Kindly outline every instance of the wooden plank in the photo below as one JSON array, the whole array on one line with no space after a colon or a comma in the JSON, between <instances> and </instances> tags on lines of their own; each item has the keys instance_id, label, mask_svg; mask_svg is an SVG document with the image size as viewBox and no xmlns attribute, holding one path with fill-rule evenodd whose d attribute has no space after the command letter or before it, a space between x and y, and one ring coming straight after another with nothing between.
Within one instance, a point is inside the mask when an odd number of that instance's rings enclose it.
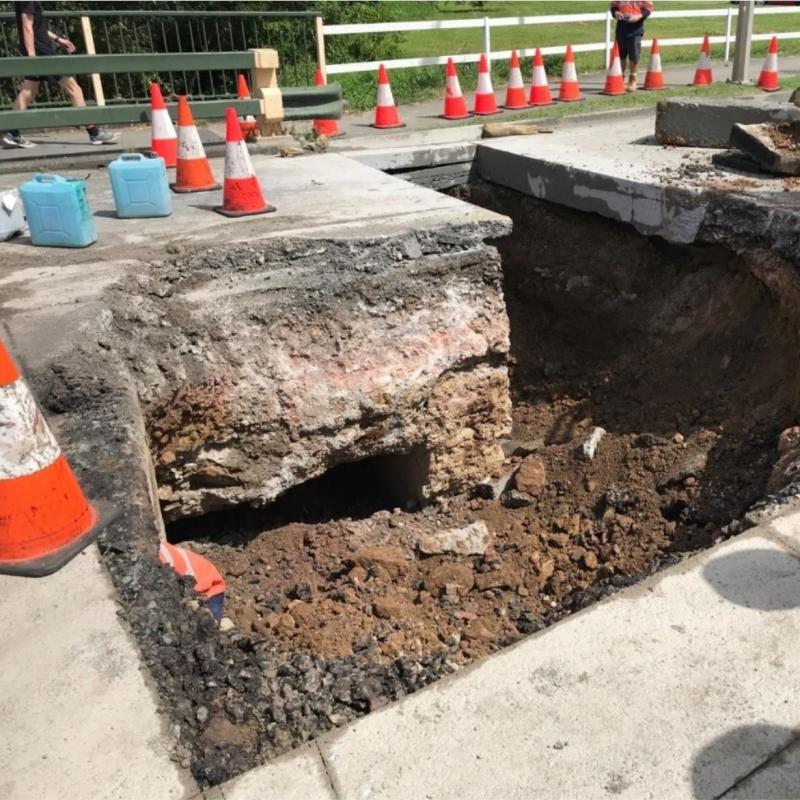
<instances>
[{"instance_id":1,"label":"wooden plank","mask_svg":"<svg viewBox=\"0 0 800 800\"><path fill-rule=\"evenodd\" d=\"M96 52L91 21L89 17L83 16L80 18L86 53L95 56ZM94 96L97 106L105 106L105 97L99 73L91 73L91 79Z\"/></svg>"}]
</instances>

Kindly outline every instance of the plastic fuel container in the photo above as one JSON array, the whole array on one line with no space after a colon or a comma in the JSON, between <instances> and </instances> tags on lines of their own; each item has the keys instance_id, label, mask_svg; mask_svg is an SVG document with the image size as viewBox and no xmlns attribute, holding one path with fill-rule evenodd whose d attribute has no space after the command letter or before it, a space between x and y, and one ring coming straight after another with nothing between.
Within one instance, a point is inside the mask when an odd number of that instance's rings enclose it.
<instances>
[{"instance_id":1,"label":"plastic fuel container","mask_svg":"<svg viewBox=\"0 0 800 800\"><path fill-rule=\"evenodd\" d=\"M20 191L33 244L40 246L71 247L85 247L96 241L96 229L88 200L85 180L66 178L53 174L36 174L32 179L21 186Z\"/></svg>"},{"instance_id":2,"label":"plastic fuel container","mask_svg":"<svg viewBox=\"0 0 800 800\"><path fill-rule=\"evenodd\" d=\"M108 168L118 218L141 218L169 216L172 212L172 200L164 160L160 158L149 158L140 153L125 153L112 162Z\"/></svg>"}]
</instances>

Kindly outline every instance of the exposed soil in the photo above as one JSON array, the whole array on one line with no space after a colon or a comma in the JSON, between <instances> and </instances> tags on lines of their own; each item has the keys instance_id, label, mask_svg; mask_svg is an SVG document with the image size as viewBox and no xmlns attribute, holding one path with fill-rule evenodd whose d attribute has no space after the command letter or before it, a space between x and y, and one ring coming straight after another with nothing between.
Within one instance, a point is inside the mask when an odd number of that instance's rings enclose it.
<instances>
[{"instance_id":1,"label":"exposed soil","mask_svg":"<svg viewBox=\"0 0 800 800\"><path fill-rule=\"evenodd\" d=\"M797 153L800 148L800 126L796 123L788 122L769 126L769 136L774 147L778 150L793 154Z\"/></svg>"},{"instance_id":2,"label":"exposed soil","mask_svg":"<svg viewBox=\"0 0 800 800\"><path fill-rule=\"evenodd\" d=\"M516 472L502 497L489 498L487 486L419 510L398 508L395 487L375 484L369 463L302 487L267 511L211 515L171 527L170 536L209 556L226 574L226 614L243 633L278 642L285 652L310 652L322 661L353 656L386 668L402 659L446 656L444 672L498 649L614 589L742 529L744 512L764 494L781 431L796 421L797 380L785 371L797 352L796 325L744 259L722 248L680 247L636 235L629 228L477 184L467 198L515 217L515 235L496 243L502 254L513 351L514 440L506 443L506 475ZM431 552L430 539L482 520L489 532L489 541L465 554ZM581 450L594 427L606 430L591 460Z\"/></svg>"}]
</instances>

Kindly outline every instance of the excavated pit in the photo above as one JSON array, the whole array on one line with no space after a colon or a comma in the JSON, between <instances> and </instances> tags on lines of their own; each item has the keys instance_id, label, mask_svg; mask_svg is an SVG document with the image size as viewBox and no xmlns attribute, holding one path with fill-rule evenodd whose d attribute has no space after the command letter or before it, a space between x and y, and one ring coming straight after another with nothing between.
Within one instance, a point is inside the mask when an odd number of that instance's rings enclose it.
<instances>
[{"instance_id":1,"label":"excavated pit","mask_svg":"<svg viewBox=\"0 0 800 800\"><path fill-rule=\"evenodd\" d=\"M263 414L232 422L231 409L248 409L248 395L229 373L267 367L248 388L253 409L268 409L271 389L286 410L291 393L310 389L301 369L318 370L314 360L337 336L326 321L307 334L315 312L330 314L349 332L334 348L352 366L378 304L363 312L369 290L359 289L359 303L313 297L286 322L269 321L267 332L294 352L290 388L278 386L274 343L263 338L266 312L256 306L241 320L248 334L216 328L208 338L162 285L144 292L162 311L136 304L127 321L148 323L151 346L165 329L182 367L163 359L138 371L168 538L211 558L227 580L224 633L218 634L202 610L187 651L186 631L147 660L182 727L183 758L202 782L214 783L409 693L691 553L743 530L752 505L792 484L798 459L797 422L798 279L796 269L767 249L716 244L679 245L638 235L632 228L479 183L458 190L463 198L512 217L515 231L492 242L414 256L410 292L389 310L407 316L374 339L370 378L381 363L398 363L390 347L413 333L413 364L430 364L425 347L446 351L455 328L460 356L416 383L412 399L383 381L382 414L341 412L340 424L298 425L281 441L294 470L289 480ZM215 365L219 379L191 369L192 347ZM425 339L403 324L424 314ZM592 434L598 445L591 459L583 450ZM197 608L185 581L182 605ZM262 490L272 471L284 482ZM468 332L457 314L472 310ZM185 326L178 341L171 326L182 320ZM342 387L343 366L329 385ZM355 277L369 286L375 271ZM267 267L284 257L273 250ZM194 377L192 391L177 385ZM237 461L240 446L251 461Z\"/></svg>"}]
</instances>

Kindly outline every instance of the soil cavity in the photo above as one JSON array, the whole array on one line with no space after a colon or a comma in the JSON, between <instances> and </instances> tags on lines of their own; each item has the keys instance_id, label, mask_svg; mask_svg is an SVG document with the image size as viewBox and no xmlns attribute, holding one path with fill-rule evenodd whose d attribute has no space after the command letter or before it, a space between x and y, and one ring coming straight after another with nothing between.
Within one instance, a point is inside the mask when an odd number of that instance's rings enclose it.
<instances>
[{"instance_id":1,"label":"soil cavity","mask_svg":"<svg viewBox=\"0 0 800 800\"><path fill-rule=\"evenodd\" d=\"M231 516L172 529L178 538L194 535L193 547L208 554L224 572L228 583L227 614L243 632L278 640L286 650L309 650L323 660L349 655L379 664L445 652L444 672L504 645L688 552L707 546L742 529L742 515L765 491L780 431L795 421L793 365L797 322L756 276L754 265L723 248L680 247L638 236L629 228L485 186L473 186L468 198L514 217L515 235L496 243L502 254L513 350L514 440L505 443L505 469L468 495L445 499L411 514L395 498L409 498L407 464L378 489L372 479L375 462L367 461L290 492L267 517Z\"/></svg>"}]
</instances>

